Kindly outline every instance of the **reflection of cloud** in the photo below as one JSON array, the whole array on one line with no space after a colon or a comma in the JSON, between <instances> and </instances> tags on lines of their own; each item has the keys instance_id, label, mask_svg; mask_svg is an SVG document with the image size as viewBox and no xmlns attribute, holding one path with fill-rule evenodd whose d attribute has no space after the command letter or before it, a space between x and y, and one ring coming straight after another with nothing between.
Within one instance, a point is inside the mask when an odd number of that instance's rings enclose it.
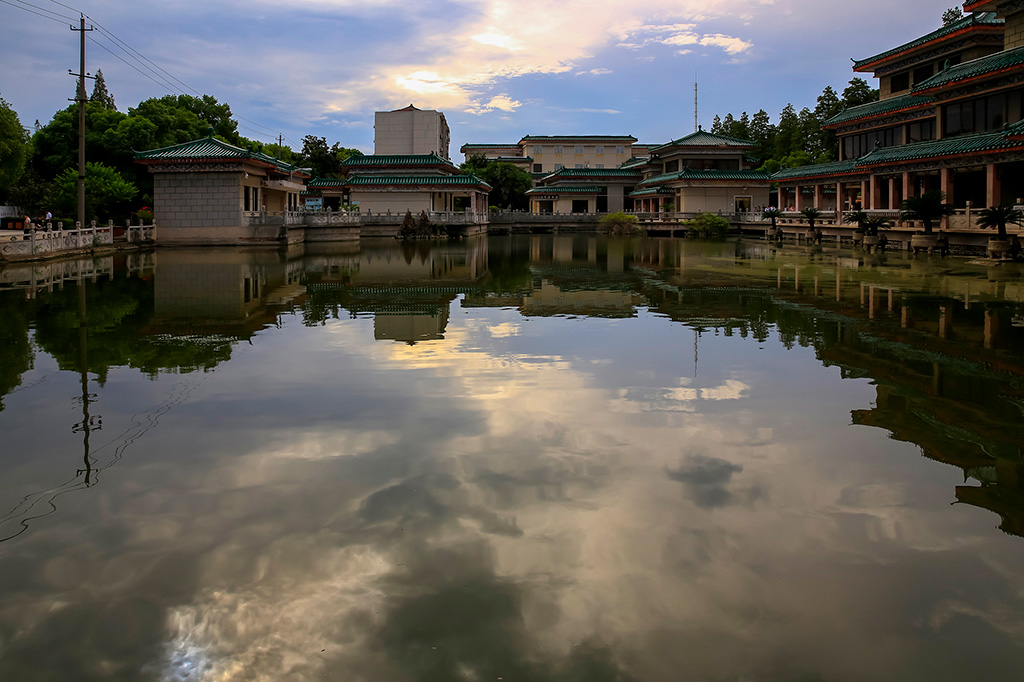
<instances>
[{"instance_id":1,"label":"reflection of cloud","mask_svg":"<svg viewBox=\"0 0 1024 682\"><path fill-rule=\"evenodd\" d=\"M698 506L705 508L713 508L725 506L732 501L733 495L727 488L734 474L741 472L743 467L718 458L713 458L700 454L690 453L684 457L684 461L678 469L666 471L667 476L672 480L683 483L690 492Z\"/></svg>"}]
</instances>

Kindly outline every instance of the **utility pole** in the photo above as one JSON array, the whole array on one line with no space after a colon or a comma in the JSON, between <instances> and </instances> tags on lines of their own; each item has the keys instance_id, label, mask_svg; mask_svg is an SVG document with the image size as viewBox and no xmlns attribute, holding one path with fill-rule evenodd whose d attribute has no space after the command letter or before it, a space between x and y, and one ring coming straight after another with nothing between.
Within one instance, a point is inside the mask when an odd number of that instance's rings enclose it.
<instances>
[{"instance_id":1,"label":"utility pole","mask_svg":"<svg viewBox=\"0 0 1024 682\"><path fill-rule=\"evenodd\" d=\"M698 132L699 128L698 105L698 85L697 72L695 68L694 85L694 132Z\"/></svg>"},{"instance_id":2,"label":"utility pole","mask_svg":"<svg viewBox=\"0 0 1024 682\"><path fill-rule=\"evenodd\" d=\"M74 101L78 101L79 109L79 134L77 200L77 217L80 228L85 228L85 148L86 104L88 100L85 85L85 78L94 78L86 73L85 48L85 32L94 30L93 27L85 28L84 14L80 14L80 27L71 26L70 30L80 32L80 72L76 74L70 73L78 77L77 95Z\"/></svg>"}]
</instances>

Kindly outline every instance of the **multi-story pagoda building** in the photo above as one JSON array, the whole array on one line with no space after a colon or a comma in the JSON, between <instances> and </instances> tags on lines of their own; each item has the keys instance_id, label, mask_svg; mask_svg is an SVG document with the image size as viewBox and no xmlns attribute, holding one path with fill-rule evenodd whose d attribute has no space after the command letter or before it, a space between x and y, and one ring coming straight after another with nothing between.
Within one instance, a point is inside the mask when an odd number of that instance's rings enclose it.
<instances>
[{"instance_id":1,"label":"multi-story pagoda building","mask_svg":"<svg viewBox=\"0 0 1024 682\"><path fill-rule=\"evenodd\" d=\"M843 212L860 208L870 210L897 210L904 199L932 190L941 190L950 204L960 209L1019 203L1024 191L1024 3L1020 0L977 0L963 4L966 16L924 36L884 52L854 62L854 71L871 74L878 79L879 101L847 109L825 123L825 128L836 132L839 146L839 161L782 170L772 177L779 185L779 207L801 209L811 206L827 211ZM960 227L970 228L969 211L951 219Z\"/></svg>"}]
</instances>

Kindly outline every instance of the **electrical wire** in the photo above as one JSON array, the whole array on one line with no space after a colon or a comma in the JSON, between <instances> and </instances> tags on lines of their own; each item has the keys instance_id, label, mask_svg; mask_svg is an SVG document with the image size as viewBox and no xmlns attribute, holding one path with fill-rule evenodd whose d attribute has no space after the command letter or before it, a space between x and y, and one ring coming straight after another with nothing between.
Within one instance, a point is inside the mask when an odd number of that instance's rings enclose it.
<instances>
[{"instance_id":1,"label":"electrical wire","mask_svg":"<svg viewBox=\"0 0 1024 682\"><path fill-rule=\"evenodd\" d=\"M60 19L30 9L14 2L7 0L0 0L0 3L2 3L41 17L53 21L60 23L65 23L65 19Z\"/></svg>"}]
</instances>

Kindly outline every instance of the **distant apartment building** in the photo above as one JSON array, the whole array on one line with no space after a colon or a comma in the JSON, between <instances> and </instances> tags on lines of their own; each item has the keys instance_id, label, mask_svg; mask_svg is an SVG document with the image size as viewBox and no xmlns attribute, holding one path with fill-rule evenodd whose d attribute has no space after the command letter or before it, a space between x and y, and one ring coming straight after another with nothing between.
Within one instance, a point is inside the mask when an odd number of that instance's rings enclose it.
<instances>
[{"instance_id":1,"label":"distant apartment building","mask_svg":"<svg viewBox=\"0 0 1024 682\"><path fill-rule=\"evenodd\" d=\"M376 112L374 118L374 154L379 155L428 155L435 154L450 162L450 130L443 113L432 110L421 110L411 104L404 108L392 111Z\"/></svg>"},{"instance_id":2,"label":"distant apartment building","mask_svg":"<svg viewBox=\"0 0 1024 682\"><path fill-rule=\"evenodd\" d=\"M590 168L599 169L614 169L638 155L638 151L647 154L647 145L640 149L634 148L638 139L630 135L570 135L556 136L526 135L517 143L465 144L460 149L467 159L473 155L482 155L489 159L511 162L539 178L563 168L578 169Z\"/></svg>"}]
</instances>

